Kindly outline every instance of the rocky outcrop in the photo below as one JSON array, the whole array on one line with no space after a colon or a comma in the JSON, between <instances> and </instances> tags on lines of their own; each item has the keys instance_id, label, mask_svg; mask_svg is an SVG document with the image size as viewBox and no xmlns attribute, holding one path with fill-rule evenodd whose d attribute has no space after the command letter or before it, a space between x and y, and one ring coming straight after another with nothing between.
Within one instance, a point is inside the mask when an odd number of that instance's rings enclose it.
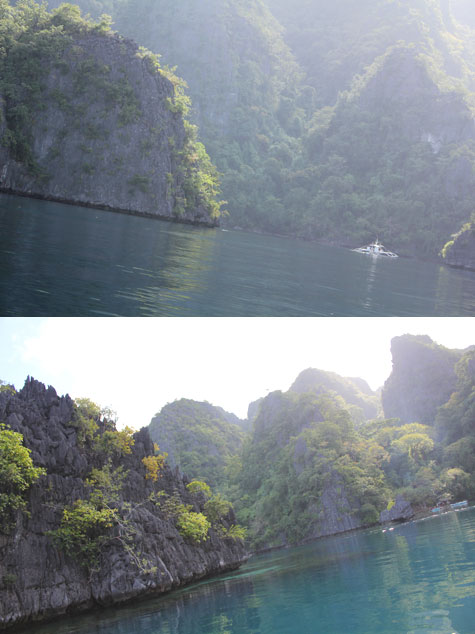
<instances>
[{"instance_id":1,"label":"rocky outcrop","mask_svg":"<svg viewBox=\"0 0 475 634\"><path fill-rule=\"evenodd\" d=\"M427 336L404 335L393 339L391 343L392 362L393 366L391 375L384 384L382 395L384 414L386 418L399 418L402 423L417 422L430 425L434 423L438 407L446 403L455 389L457 378L455 370L455 365L462 355L461 351L448 349L435 343Z\"/></svg>"},{"instance_id":2,"label":"rocky outcrop","mask_svg":"<svg viewBox=\"0 0 475 634\"><path fill-rule=\"evenodd\" d=\"M373 393L367 383L361 379L344 378L335 373L311 368L309 368L301 372L290 388L290 392L301 393L312 392L316 394L322 394L328 392L334 392L343 398L348 405L353 405L365 419L376 418L378 414L379 404L379 397Z\"/></svg>"},{"instance_id":3,"label":"rocky outcrop","mask_svg":"<svg viewBox=\"0 0 475 634\"><path fill-rule=\"evenodd\" d=\"M187 479L166 466L157 482L148 479L141 459L154 453L153 444L145 428L136 434L132 453L114 461L128 472L119 496L131 507L130 521L133 532L133 554L124 548L112 529L111 538L106 541L101 552L99 565L94 570L86 569L77 557L70 556L55 543L47 532L58 528L64 506L88 495L88 487L84 480L94 466L99 467L97 456L79 443L76 429L69 424L73 416L74 404L68 396L59 397L53 388L29 379L19 393L0 391L0 420L21 434L36 466L44 467L47 473L29 490L28 513L18 515L14 529L0 536L0 629L91 607L110 605L146 595L162 593L197 579L239 566L246 558L242 541L219 537L217 532L210 528L207 540L198 544L185 539L178 530L173 519L151 500L150 494L160 492L161 496L177 494L183 504L189 504L198 513L206 502L202 494L192 494L186 489ZM225 521L228 526L235 521L232 511ZM141 560L139 567L135 555Z\"/></svg>"},{"instance_id":4,"label":"rocky outcrop","mask_svg":"<svg viewBox=\"0 0 475 634\"><path fill-rule=\"evenodd\" d=\"M10 91L16 96L0 100L1 143L0 148L0 190L42 198L123 211L131 213L215 225L217 221L205 197L193 183L199 162L190 144L191 129L187 128L174 84L179 79L159 68L152 57L144 52L132 41L113 34L84 28L65 35L58 31L52 37L51 50L35 54L41 59L32 60L28 68L18 64L16 81L11 79ZM29 82L34 82L37 92L23 88ZM15 64L14 54L10 51L5 62ZM17 111L25 113L22 120L14 116Z\"/></svg>"},{"instance_id":5,"label":"rocky outcrop","mask_svg":"<svg viewBox=\"0 0 475 634\"><path fill-rule=\"evenodd\" d=\"M210 404L189 399L180 399L166 405L151 421L148 429L152 438L168 456L169 463L173 466L177 466L191 477L203 480L213 487L221 485L224 479L224 469L229 458L240 451L244 438L242 428L237 417L221 408Z\"/></svg>"},{"instance_id":6,"label":"rocky outcrop","mask_svg":"<svg viewBox=\"0 0 475 634\"><path fill-rule=\"evenodd\" d=\"M444 263L452 267L465 269L475 271L475 223L467 223L460 232L454 235L452 240L447 243L442 251L442 256Z\"/></svg>"},{"instance_id":7,"label":"rocky outcrop","mask_svg":"<svg viewBox=\"0 0 475 634\"><path fill-rule=\"evenodd\" d=\"M402 498L401 496L397 496L395 502L390 508L385 510L380 513L380 523L385 523L397 521L406 521L412 518L415 514L410 503Z\"/></svg>"},{"instance_id":8,"label":"rocky outcrop","mask_svg":"<svg viewBox=\"0 0 475 634\"><path fill-rule=\"evenodd\" d=\"M249 442L245 444L242 454L242 470L239 476L239 517L249 517L249 537L254 548L258 551L300 543L370 525L378 521L380 509L387 505L384 491L379 491L382 474L377 466L367 461L365 441L356 442L357 433L343 399L329 390L318 395L311 391L298 394L292 391L285 393L276 391L262 399Z\"/></svg>"},{"instance_id":9,"label":"rocky outcrop","mask_svg":"<svg viewBox=\"0 0 475 634\"><path fill-rule=\"evenodd\" d=\"M360 504L349 495L340 476L334 472L330 472L329 476L320 498L318 505L310 505L308 510L309 518L310 531L305 541L336 534L364 527L365 524L359 516L357 511L360 509Z\"/></svg>"}]
</instances>

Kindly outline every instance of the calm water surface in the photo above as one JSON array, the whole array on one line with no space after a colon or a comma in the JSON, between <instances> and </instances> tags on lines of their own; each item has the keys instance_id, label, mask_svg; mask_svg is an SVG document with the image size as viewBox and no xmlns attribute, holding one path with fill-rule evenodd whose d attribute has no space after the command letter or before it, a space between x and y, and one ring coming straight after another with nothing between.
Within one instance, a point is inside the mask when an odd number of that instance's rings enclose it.
<instances>
[{"instance_id":1,"label":"calm water surface","mask_svg":"<svg viewBox=\"0 0 475 634\"><path fill-rule=\"evenodd\" d=\"M134 316L367 316L475 316L475 273L449 269L437 264L400 258L394 261L372 258L343 249L327 247L292 239L202 228L5 195L0 195L0 316L76 315L81 316L115 315Z\"/></svg>"},{"instance_id":2,"label":"calm water surface","mask_svg":"<svg viewBox=\"0 0 475 634\"><path fill-rule=\"evenodd\" d=\"M254 557L240 571L192 586L163 598L120 609L104 611L38 628L29 627L30 634L403 634L473 634L475 630L475 507L465 510L398 526L392 531L384 533L377 529L324 539L306 546Z\"/></svg>"}]
</instances>

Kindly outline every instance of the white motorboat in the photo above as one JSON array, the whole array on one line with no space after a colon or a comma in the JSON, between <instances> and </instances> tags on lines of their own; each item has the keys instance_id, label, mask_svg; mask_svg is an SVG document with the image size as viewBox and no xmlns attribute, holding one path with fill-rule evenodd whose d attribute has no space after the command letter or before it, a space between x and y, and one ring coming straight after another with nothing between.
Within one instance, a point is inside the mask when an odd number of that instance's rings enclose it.
<instances>
[{"instance_id":1,"label":"white motorboat","mask_svg":"<svg viewBox=\"0 0 475 634\"><path fill-rule=\"evenodd\" d=\"M393 258L397 258L398 256L397 254L387 250L377 239L375 242L370 244L366 246L353 249L354 252L356 252L375 256L379 256Z\"/></svg>"}]
</instances>

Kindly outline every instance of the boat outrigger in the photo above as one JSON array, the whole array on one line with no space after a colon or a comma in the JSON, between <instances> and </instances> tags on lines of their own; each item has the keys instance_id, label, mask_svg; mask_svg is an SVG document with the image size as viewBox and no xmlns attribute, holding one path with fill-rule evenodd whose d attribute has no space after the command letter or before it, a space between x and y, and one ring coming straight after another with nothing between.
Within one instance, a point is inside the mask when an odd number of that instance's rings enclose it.
<instances>
[{"instance_id":1,"label":"boat outrigger","mask_svg":"<svg viewBox=\"0 0 475 634\"><path fill-rule=\"evenodd\" d=\"M363 247L352 249L355 252L371 255L378 256L393 258L397 258L398 256L397 254L387 250L377 239L375 242Z\"/></svg>"},{"instance_id":2,"label":"boat outrigger","mask_svg":"<svg viewBox=\"0 0 475 634\"><path fill-rule=\"evenodd\" d=\"M454 503L450 503L448 500L443 500L438 503L438 506L430 510L433 513L441 513L466 507L468 506L468 501L466 500Z\"/></svg>"}]
</instances>

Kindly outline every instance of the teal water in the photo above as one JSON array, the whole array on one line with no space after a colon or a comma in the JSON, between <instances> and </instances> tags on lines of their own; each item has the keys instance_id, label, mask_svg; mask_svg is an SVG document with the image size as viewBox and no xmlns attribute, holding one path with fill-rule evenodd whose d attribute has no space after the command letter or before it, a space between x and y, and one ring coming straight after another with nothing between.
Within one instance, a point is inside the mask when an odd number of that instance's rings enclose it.
<instances>
[{"instance_id":1,"label":"teal water","mask_svg":"<svg viewBox=\"0 0 475 634\"><path fill-rule=\"evenodd\" d=\"M0 194L0 316L94 316L107 315L142 316L475 316L475 273L450 269L435 263L400 258L394 261L376 259L341 248L332 248L292 239L197 227ZM398 245L387 245L396 251Z\"/></svg>"},{"instance_id":2,"label":"teal water","mask_svg":"<svg viewBox=\"0 0 475 634\"><path fill-rule=\"evenodd\" d=\"M86 617L79 617L28 630L32 634L403 634L473 634L475 630L475 508L397 526L384 534L380 528L323 539L306 546L255 556L237 572L203 582L161 598L114 610L98 611Z\"/></svg>"}]
</instances>

